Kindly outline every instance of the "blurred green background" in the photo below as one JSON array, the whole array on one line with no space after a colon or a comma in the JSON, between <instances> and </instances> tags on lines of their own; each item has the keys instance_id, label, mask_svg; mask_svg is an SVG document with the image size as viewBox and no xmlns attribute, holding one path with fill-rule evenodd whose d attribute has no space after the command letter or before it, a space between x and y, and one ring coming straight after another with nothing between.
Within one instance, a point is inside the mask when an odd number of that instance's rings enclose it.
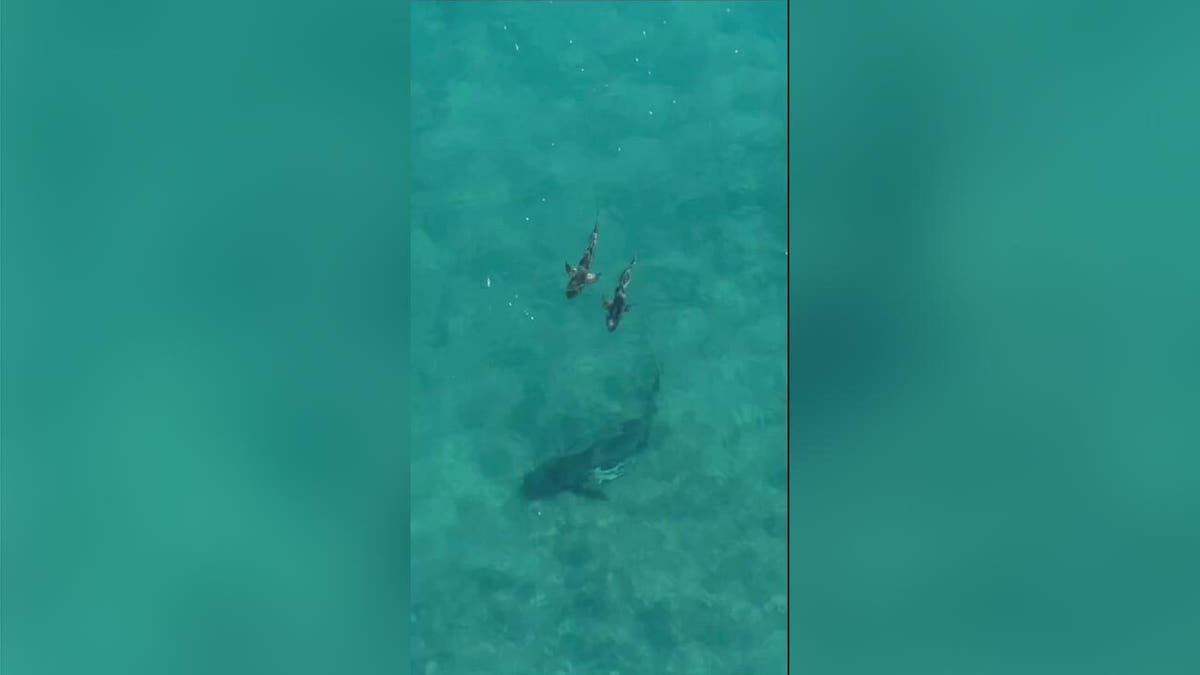
<instances>
[{"instance_id":1,"label":"blurred green background","mask_svg":"<svg viewBox=\"0 0 1200 675\"><path fill-rule=\"evenodd\" d=\"M794 673L1200 673L1200 585L1198 359L1200 324L1197 277L1200 86L1196 4L1121 3L806 3L791 7L791 656Z\"/></svg>"},{"instance_id":2,"label":"blurred green background","mask_svg":"<svg viewBox=\"0 0 1200 675\"><path fill-rule=\"evenodd\" d=\"M407 24L402 3L5 3L3 9L3 423L3 673L102 672L391 672L404 661L407 599L407 201L405 197Z\"/></svg>"}]
</instances>

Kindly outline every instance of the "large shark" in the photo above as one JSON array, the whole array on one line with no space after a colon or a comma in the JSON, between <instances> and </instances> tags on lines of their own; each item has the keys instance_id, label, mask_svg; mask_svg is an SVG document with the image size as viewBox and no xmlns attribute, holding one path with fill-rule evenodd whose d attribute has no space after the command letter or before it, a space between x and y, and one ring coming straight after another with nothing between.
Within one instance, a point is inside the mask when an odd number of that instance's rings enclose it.
<instances>
[{"instance_id":1,"label":"large shark","mask_svg":"<svg viewBox=\"0 0 1200 675\"><path fill-rule=\"evenodd\" d=\"M593 442L582 450L549 459L526 474L521 485L521 493L526 499L533 500L549 498L568 492L596 499L608 499L600 489L601 485L622 475L626 463L635 456L646 450L649 436L656 412L660 376L657 361L653 381L644 399L640 415L625 422L611 433Z\"/></svg>"}]
</instances>

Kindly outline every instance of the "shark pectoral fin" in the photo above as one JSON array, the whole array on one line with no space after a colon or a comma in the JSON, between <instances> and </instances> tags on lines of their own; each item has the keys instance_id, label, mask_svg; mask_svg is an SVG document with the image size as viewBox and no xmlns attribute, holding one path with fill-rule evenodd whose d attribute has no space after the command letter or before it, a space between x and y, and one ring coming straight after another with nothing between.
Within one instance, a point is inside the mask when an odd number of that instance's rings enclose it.
<instances>
[{"instance_id":1,"label":"shark pectoral fin","mask_svg":"<svg viewBox=\"0 0 1200 675\"><path fill-rule=\"evenodd\" d=\"M571 266L569 262L565 262L565 271L568 276L573 276L575 271L573 267Z\"/></svg>"},{"instance_id":2,"label":"shark pectoral fin","mask_svg":"<svg viewBox=\"0 0 1200 675\"><path fill-rule=\"evenodd\" d=\"M603 297L602 300L602 305L605 310L609 310L611 306L612 302L606 298L608 297Z\"/></svg>"},{"instance_id":3,"label":"shark pectoral fin","mask_svg":"<svg viewBox=\"0 0 1200 675\"><path fill-rule=\"evenodd\" d=\"M623 308L622 313L625 313L630 311L634 305L633 303L628 303L630 304L626 304Z\"/></svg>"},{"instance_id":4,"label":"shark pectoral fin","mask_svg":"<svg viewBox=\"0 0 1200 675\"><path fill-rule=\"evenodd\" d=\"M607 501L608 497L604 492L593 486L578 486L572 489L575 494L595 500Z\"/></svg>"}]
</instances>

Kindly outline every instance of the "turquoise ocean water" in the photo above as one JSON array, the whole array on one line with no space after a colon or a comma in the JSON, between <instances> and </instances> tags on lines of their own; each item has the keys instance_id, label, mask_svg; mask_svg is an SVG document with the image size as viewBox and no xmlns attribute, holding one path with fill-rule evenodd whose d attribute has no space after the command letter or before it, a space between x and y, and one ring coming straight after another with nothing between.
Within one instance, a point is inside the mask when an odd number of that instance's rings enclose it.
<instances>
[{"instance_id":1,"label":"turquoise ocean water","mask_svg":"<svg viewBox=\"0 0 1200 675\"><path fill-rule=\"evenodd\" d=\"M784 3L528 3L415 3L412 15L412 470L411 655L414 673L769 673L786 669L786 11ZM600 438L635 414L657 358L663 377L647 451L606 487L607 502L568 495L535 504L516 494L522 475L539 462ZM576 299L566 300L564 262L577 263L598 220L599 240L594 269L602 278ZM601 303L635 254L638 261L628 293L633 307L616 332L607 332Z\"/></svg>"}]
</instances>

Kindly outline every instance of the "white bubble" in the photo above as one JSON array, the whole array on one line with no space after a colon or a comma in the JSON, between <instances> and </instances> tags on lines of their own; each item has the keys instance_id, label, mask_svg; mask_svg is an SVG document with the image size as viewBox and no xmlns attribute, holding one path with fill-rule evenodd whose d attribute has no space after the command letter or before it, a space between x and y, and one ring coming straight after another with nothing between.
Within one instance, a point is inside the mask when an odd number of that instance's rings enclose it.
<instances>
[{"instance_id":1,"label":"white bubble","mask_svg":"<svg viewBox=\"0 0 1200 675\"><path fill-rule=\"evenodd\" d=\"M527 222L531 221L529 216L525 216L524 220Z\"/></svg>"},{"instance_id":2,"label":"white bubble","mask_svg":"<svg viewBox=\"0 0 1200 675\"><path fill-rule=\"evenodd\" d=\"M648 111L649 115L653 116L654 115L654 111L652 110L650 110Z\"/></svg>"},{"instance_id":3,"label":"white bubble","mask_svg":"<svg viewBox=\"0 0 1200 675\"><path fill-rule=\"evenodd\" d=\"M519 48L519 44L515 43L514 42L515 51L519 51L520 47Z\"/></svg>"},{"instance_id":4,"label":"white bubble","mask_svg":"<svg viewBox=\"0 0 1200 675\"><path fill-rule=\"evenodd\" d=\"M641 32L642 36L646 36L647 34L646 30L642 30Z\"/></svg>"}]
</instances>

